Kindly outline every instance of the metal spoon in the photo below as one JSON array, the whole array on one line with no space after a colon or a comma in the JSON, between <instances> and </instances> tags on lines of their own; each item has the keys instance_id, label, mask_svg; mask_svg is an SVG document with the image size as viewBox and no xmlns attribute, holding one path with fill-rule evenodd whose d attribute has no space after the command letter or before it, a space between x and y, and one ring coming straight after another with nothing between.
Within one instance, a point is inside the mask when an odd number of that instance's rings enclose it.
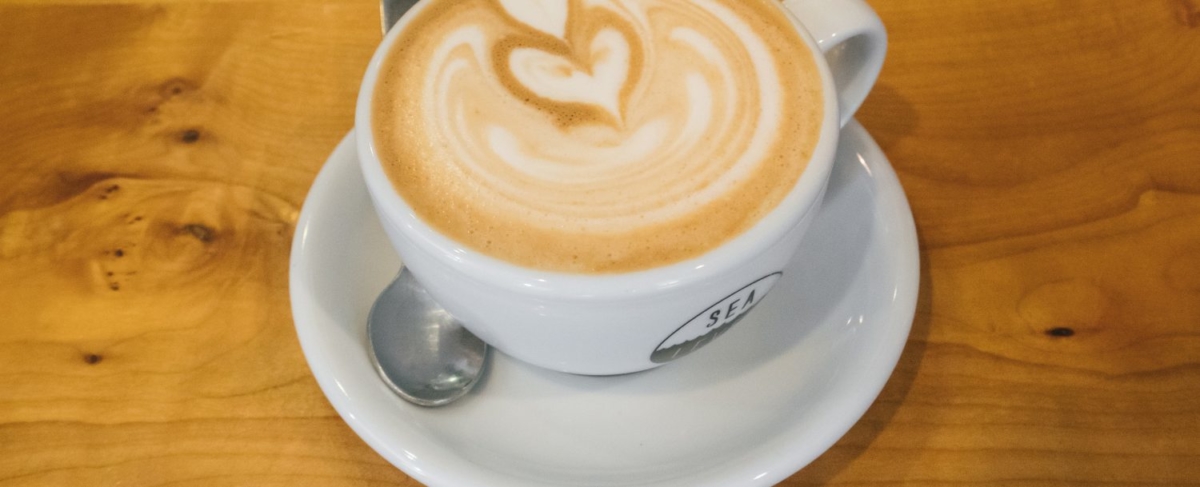
<instances>
[{"instance_id":1,"label":"metal spoon","mask_svg":"<svg viewBox=\"0 0 1200 487\"><path fill-rule=\"evenodd\" d=\"M368 317L367 331L370 359L379 375L391 390L405 400L421 406L441 406L454 401L466 394L478 383L484 368L489 346L460 325L460 323L432 299L407 269L402 269L395 279L376 299ZM385 33L417 0L382 0L381 15Z\"/></svg>"},{"instance_id":2,"label":"metal spoon","mask_svg":"<svg viewBox=\"0 0 1200 487\"><path fill-rule=\"evenodd\" d=\"M397 277L377 298L369 314L367 328L370 358L377 372L390 389L405 400L421 406L441 406L454 401L466 394L478 383L483 371L488 351L487 344L462 327L460 323L433 300L407 269L403 269Z\"/></svg>"},{"instance_id":3,"label":"metal spoon","mask_svg":"<svg viewBox=\"0 0 1200 487\"><path fill-rule=\"evenodd\" d=\"M402 16L406 12L417 3L417 0L381 0L381 18L383 31L386 33Z\"/></svg>"}]
</instances>

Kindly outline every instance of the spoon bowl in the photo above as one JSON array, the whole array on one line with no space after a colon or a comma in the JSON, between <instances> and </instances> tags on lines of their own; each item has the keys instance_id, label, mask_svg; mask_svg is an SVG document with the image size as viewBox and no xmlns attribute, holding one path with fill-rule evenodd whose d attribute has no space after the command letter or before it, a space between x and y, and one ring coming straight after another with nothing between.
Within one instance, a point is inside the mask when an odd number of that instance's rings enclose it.
<instances>
[{"instance_id":1,"label":"spoon bowl","mask_svg":"<svg viewBox=\"0 0 1200 487\"><path fill-rule=\"evenodd\" d=\"M404 399L421 406L441 406L454 401L472 390L482 375L489 346L462 326L460 322L439 306L428 294L407 269L403 269L396 278L377 298L368 316L367 330L370 358L376 371L391 390Z\"/></svg>"}]
</instances>

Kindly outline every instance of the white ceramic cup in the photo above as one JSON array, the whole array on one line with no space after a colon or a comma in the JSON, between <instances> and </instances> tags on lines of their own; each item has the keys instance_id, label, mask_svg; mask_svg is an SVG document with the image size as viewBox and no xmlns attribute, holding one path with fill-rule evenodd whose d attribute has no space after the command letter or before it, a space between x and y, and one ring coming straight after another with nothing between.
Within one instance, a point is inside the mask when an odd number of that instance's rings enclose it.
<instances>
[{"instance_id":1,"label":"white ceramic cup","mask_svg":"<svg viewBox=\"0 0 1200 487\"><path fill-rule=\"evenodd\" d=\"M849 120L876 81L886 50L886 33L876 13L862 0L786 0L780 4L816 57L823 86L825 115L816 147L803 174L779 206L749 230L699 257L670 265L629 273L592 275L550 272L521 267L475 252L441 234L420 220L394 189L377 158L373 140L372 97L382 59L414 13L429 2L420 2L388 32L369 64L356 105L356 140L367 188L384 229L406 267L439 303L484 341L507 354L537 366L576 374L607 375L646 370L692 353L723 334L765 296L795 252L801 237L819 208L832 167L840 128Z\"/></svg>"}]
</instances>

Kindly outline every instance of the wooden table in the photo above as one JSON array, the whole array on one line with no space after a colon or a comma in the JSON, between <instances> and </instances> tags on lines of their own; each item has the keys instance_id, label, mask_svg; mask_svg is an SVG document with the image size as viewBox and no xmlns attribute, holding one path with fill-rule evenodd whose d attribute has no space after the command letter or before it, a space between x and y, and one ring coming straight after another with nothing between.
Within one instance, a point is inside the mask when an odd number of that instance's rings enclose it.
<instances>
[{"instance_id":1,"label":"wooden table","mask_svg":"<svg viewBox=\"0 0 1200 487\"><path fill-rule=\"evenodd\" d=\"M292 324L287 287L289 247L299 208L327 154L352 125L352 108L360 76L378 38L378 9L373 1L2 0L0 21L0 486L417 485L367 447L332 410L305 365ZM859 117L888 153L910 198L922 243L922 279L915 325L899 366L877 402L839 443L784 485L1200 485L1200 0L872 0L891 32L890 59Z\"/></svg>"}]
</instances>

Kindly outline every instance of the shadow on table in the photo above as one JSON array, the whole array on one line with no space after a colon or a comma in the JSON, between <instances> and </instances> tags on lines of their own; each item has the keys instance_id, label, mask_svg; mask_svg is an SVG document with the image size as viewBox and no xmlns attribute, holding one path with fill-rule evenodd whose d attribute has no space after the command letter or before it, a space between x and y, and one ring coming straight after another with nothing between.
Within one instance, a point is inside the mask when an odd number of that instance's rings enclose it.
<instances>
[{"instance_id":1,"label":"shadow on table","mask_svg":"<svg viewBox=\"0 0 1200 487\"><path fill-rule=\"evenodd\" d=\"M901 140L914 134L920 121L918 113L910 101L893 85L882 83L876 85L856 116L860 123L869 130L872 136L886 154ZM898 161L893 160L893 165Z\"/></svg>"}]
</instances>

